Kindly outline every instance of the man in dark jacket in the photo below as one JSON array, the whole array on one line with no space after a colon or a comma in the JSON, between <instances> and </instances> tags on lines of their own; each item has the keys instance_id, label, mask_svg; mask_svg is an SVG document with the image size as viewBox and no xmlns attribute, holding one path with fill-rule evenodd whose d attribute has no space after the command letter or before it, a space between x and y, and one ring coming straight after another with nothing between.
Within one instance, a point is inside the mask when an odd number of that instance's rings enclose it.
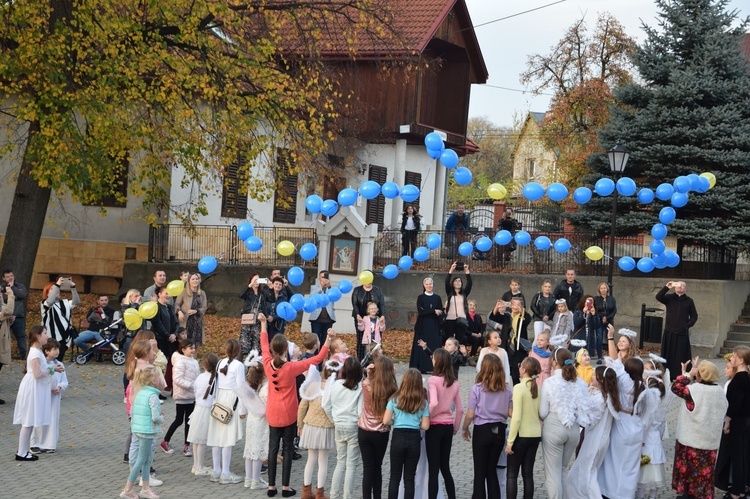
<instances>
[{"instance_id":1,"label":"man in dark jacket","mask_svg":"<svg viewBox=\"0 0 750 499\"><path fill-rule=\"evenodd\" d=\"M17 342L20 358L25 360L27 351L25 324L26 300L28 292L24 285L15 281L13 270L7 269L3 271L3 278L0 287L4 293L6 286L11 287L15 298L14 312L13 315L14 319L10 326L13 334ZM7 296L3 295L2 299L7 303Z\"/></svg>"},{"instance_id":2,"label":"man in dark jacket","mask_svg":"<svg viewBox=\"0 0 750 499\"><path fill-rule=\"evenodd\" d=\"M566 269L566 278L557 285L553 293L556 299L565 299L569 310L575 310L584 294L583 286L576 280L576 272L572 269Z\"/></svg>"},{"instance_id":3,"label":"man in dark jacket","mask_svg":"<svg viewBox=\"0 0 750 499\"><path fill-rule=\"evenodd\" d=\"M374 302L378 308L378 317L382 317L385 311L384 294L380 288L371 284L363 284L353 289L352 294L352 315L357 336L357 343L356 347L357 357L361 362L365 355L365 346L362 345L363 331L359 331L357 327L358 323L363 317L367 316L367 303Z\"/></svg>"},{"instance_id":4,"label":"man in dark jacket","mask_svg":"<svg viewBox=\"0 0 750 499\"><path fill-rule=\"evenodd\" d=\"M696 323L698 316L693 299L685 295L686 287L685 281L670 281L656 294L656 300L665 305L666 309L665 325L661 348L661 356L667 360L666 368L670 369L670 376L674 381L681 372L681 363L692 359L692 355L689 337L689 328ZM674 290L673 294L667 294L670 289Z\"/></svg>"},{"instance_id":5,"label":"man in dark jacket","mask_svg":"<svg viewBox=\"0 0 750 499\"><path fill-rule=\"evenodd\" d=\"M468 231L469 227L469 216L465 211L465 205L461 202L456 209L449 217L446 223L445 229L448 253L445 257L452 260L457 257L456 253L458 244L462 233Z\"/></svg>"},{"instance_id":6,"label":"man in dark jacket","mask_svg":"<svg viewBox=\"0 0 750 499\"><path fill-rule=\"evenodd\" d=\"M85 319L90 323L86 331L81 331L74 341L75 345L82 350L86 350L88 342L98 342L104 340L99 332L113 322L115 311L109 307L109 297L105 294L100 294L97 299L97 306L90 308Z\"/></svg>"}]
</instances>

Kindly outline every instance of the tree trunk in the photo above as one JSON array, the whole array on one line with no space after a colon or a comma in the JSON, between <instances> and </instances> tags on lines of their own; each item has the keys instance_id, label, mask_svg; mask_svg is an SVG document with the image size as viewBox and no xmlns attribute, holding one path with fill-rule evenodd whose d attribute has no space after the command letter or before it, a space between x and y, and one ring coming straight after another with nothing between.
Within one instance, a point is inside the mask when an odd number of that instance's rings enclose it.
<instances>
[{"instance_id":1,"label":"tree trunk","mask_svg":"<svg viewBox=\"0 0 750 499\"><path fill-rule=\"evenodd\" d=\"M29 126L24 154L13 198L10 216L5 234L4 244L0 256L0 269L12 269L17 282L30 286L34 264L41 237L51 193L51 189L41 187L31 174L33 165L27 154L29 145L34 137L40 130L39 122L35 121Z\"/></svg>"}]
</instances>

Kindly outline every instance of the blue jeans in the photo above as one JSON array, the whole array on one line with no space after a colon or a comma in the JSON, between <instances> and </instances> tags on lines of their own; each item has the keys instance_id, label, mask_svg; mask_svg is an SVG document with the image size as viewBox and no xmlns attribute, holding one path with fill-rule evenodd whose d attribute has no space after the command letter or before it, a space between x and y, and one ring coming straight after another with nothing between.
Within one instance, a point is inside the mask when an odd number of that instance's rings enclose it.
<instances>
[{"instance_id":1,"label":"blue jeans","mask_svg":"<svg viewBox=\"0 0 750 499\"><path fill-rule=\"evenodd\" d=\"M155 442L154 435L139 434L135 433L133 435L133 442L140 441L140 445L138 450L137 457L128 477L129 482L134 483L140 474L144 482L145 482L150 478L150 469L153 457L152 447ZM132 452L131 454L131 461L132 459Z\"/></svg>"},{"instance_id":2,"label":"blue jeans","mask_svg":"<svg viewBox=\"0 0 750 499\"><path fill-rule=\"evenodd\" d=\"M14 321L10 327L14 337L15 337L18 346L19 354L22 359L26 358L27 349L27 345L25 327L25 317L18 317L17 315Z\"/></svg>"},{"instance_id":3,"label":"blue jeans","mask_svg":"<svg viewBox=\"0 0 750 499\"><path fill-rule=\"evenodd\" d=\"M589 348L589 354L591 355L595 349L598 359L602 359L603 355L603 337L604 327L600 327L596 329L593 340L595 341L594 349Z\"/></svg>"},{"instance_id":4,"label":"blue jeans","mask_svg":"<svg viewBox=\"0 0 750 499\"><path fill-rule=\"evenodd\" d=\"M129 465L134 468L140 451L140 440L143 440L136 433L132 433L132 437L129 452ZM151 443L145 445L150 445L150 451L151 459L152 461L155 453L156 445L156 439L152 437Z\"/></svg>"},{"instance_id":5,"label":"blue jeans","mask_svg":"<svg viewBox=\"0 0 750 499\"><path fill-rule=\"evenodd\" d=\"M94 341L98 342L104 340L99 332L87 330L80 333L74 341L75 345L79 347L82 351L87 349L87 343Z\"/></svg>"}]
</instances>

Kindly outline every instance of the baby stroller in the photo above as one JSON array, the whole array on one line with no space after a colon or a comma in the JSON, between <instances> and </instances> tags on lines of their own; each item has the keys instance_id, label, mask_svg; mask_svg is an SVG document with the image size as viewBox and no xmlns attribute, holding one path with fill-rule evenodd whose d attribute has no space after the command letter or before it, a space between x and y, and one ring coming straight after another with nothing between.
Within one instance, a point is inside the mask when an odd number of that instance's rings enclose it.
<instances>
[{"instance_id":1,"label":"baby stroller","mask_svg":"<svg viewBox=\"0 0 750 499\"><path fill-rule=\"evenodd\" d=\"M119 325L124 319L118 319L111 324L99 331L105 339L94 344L83 353L78 355L75 359L76 364L83 365L95 354L99 355L104 354L110 354L114 364L119 365L125 364L126 358L126 354L115 342L118 336L119 330Z\"/></svg>"}]
</instances>

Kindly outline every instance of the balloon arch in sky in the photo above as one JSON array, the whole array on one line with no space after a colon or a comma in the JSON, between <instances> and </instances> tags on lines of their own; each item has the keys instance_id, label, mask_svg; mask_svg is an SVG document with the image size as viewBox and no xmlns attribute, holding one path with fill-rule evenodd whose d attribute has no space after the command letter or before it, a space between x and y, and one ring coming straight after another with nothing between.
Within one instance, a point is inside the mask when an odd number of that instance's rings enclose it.
<instances>
[{"instance_id":1,"label":"balloon arch in sky","mask_svg":"<svg viewBox=\"0 0 750 499\"><path fill-rule=\"evenodd\" d=\"M618 259L619 269L628 272L636 269L647 274L655 268L676 267L681 260L676 252L667 249L663 240L667 235L669 226L676 218L676 209L688 204L690 192L705 193L715 185L716 179L711 172L699 174L694 173L678 177L671 183L662 183L654 190L647 188L638 189L634 180L628 177L621 178L615 182L609 178L601 178L596 182L593 190L587 187L578 187L573 192L573 200L580 205L588 203L595 194L604 197L612 195L616 189L618 194L625 197L636 196L640 204L649 204L656 199L672 204L661 209L658 223L651 228L652 241L649 246L653 257L642 257L637 261L628 255ZM310 213L333 217L341 207L355 206L359 196L369 201L381 194L387 199L401 198L403 202L409 203L418 199L421 193L420 186L409 184L401 186L389 180L382 185L368 179L357 188L348 187L341 190L335 199L324 199L314 194L306 197L305 206ZM340 299L354 288L352 281L344 280L337 286L329 288L326 293L315 294L306 298L301 294L295 294L277 306L277 315L288 322L294 320L300 310L310 313ZM470 170L459 165L459 158L455 150L447 149L440 135L432 131L424 139L427 154L452 172L453 180L459 185L469 185L473 177ZM457 253L467 258L476 250L487 253L494 244L504 246L513 241L522 246L532 243L531 235L524 229L513 234L506 230L499 230L491 240L487 235L474 242L464 242L459 245ZM414 263L428 260L431 251L440 248L442 241L440 234L432 233L426 237L426 246L417 247L411 256L401 256L396 264L386 265L381 272L385 279L395 279L401 271L408 271ZM552 183L547 188L536 182L529 182L523 186L522 195L531 202L542 199L546 195L551 201L560 202L569 197L568 188L560 183ZM145 302L137 309L129 309L123 314L127 329L135 330L140 327L143 320L153 318L157 311L156 302ZM262 240L254 234L254 227L249 221L243 221L238 225L237 234L249 252L258 252L263 246ZM533 245L542 252L552 248L561 254L571 250L571 242L564 237L552 242L549 237L542 235L534 238ZM203 256L198 263L198 269L203 275L216 271L219 261L215 256ZM292 286L300 286L304 280L304 272L299 266L292 266L287 273L287 279ZM297 251L305 262L314 259L318 253L317 245L305 242ZM501 183L491 183L487 189L488 196L495 200L504 199L508 192ZM590 246L583 251L586 257L593 261L609 258L599 246ZM297 250L291 241L284 240L277 243L276 250L281 256L291 256ZM182 292L184 284L180 279L168 283L167 290L173 298ZM363 284L370 284L375 279L371 270L363 270L356 280Z\"/></svg>"}]
</instances>

